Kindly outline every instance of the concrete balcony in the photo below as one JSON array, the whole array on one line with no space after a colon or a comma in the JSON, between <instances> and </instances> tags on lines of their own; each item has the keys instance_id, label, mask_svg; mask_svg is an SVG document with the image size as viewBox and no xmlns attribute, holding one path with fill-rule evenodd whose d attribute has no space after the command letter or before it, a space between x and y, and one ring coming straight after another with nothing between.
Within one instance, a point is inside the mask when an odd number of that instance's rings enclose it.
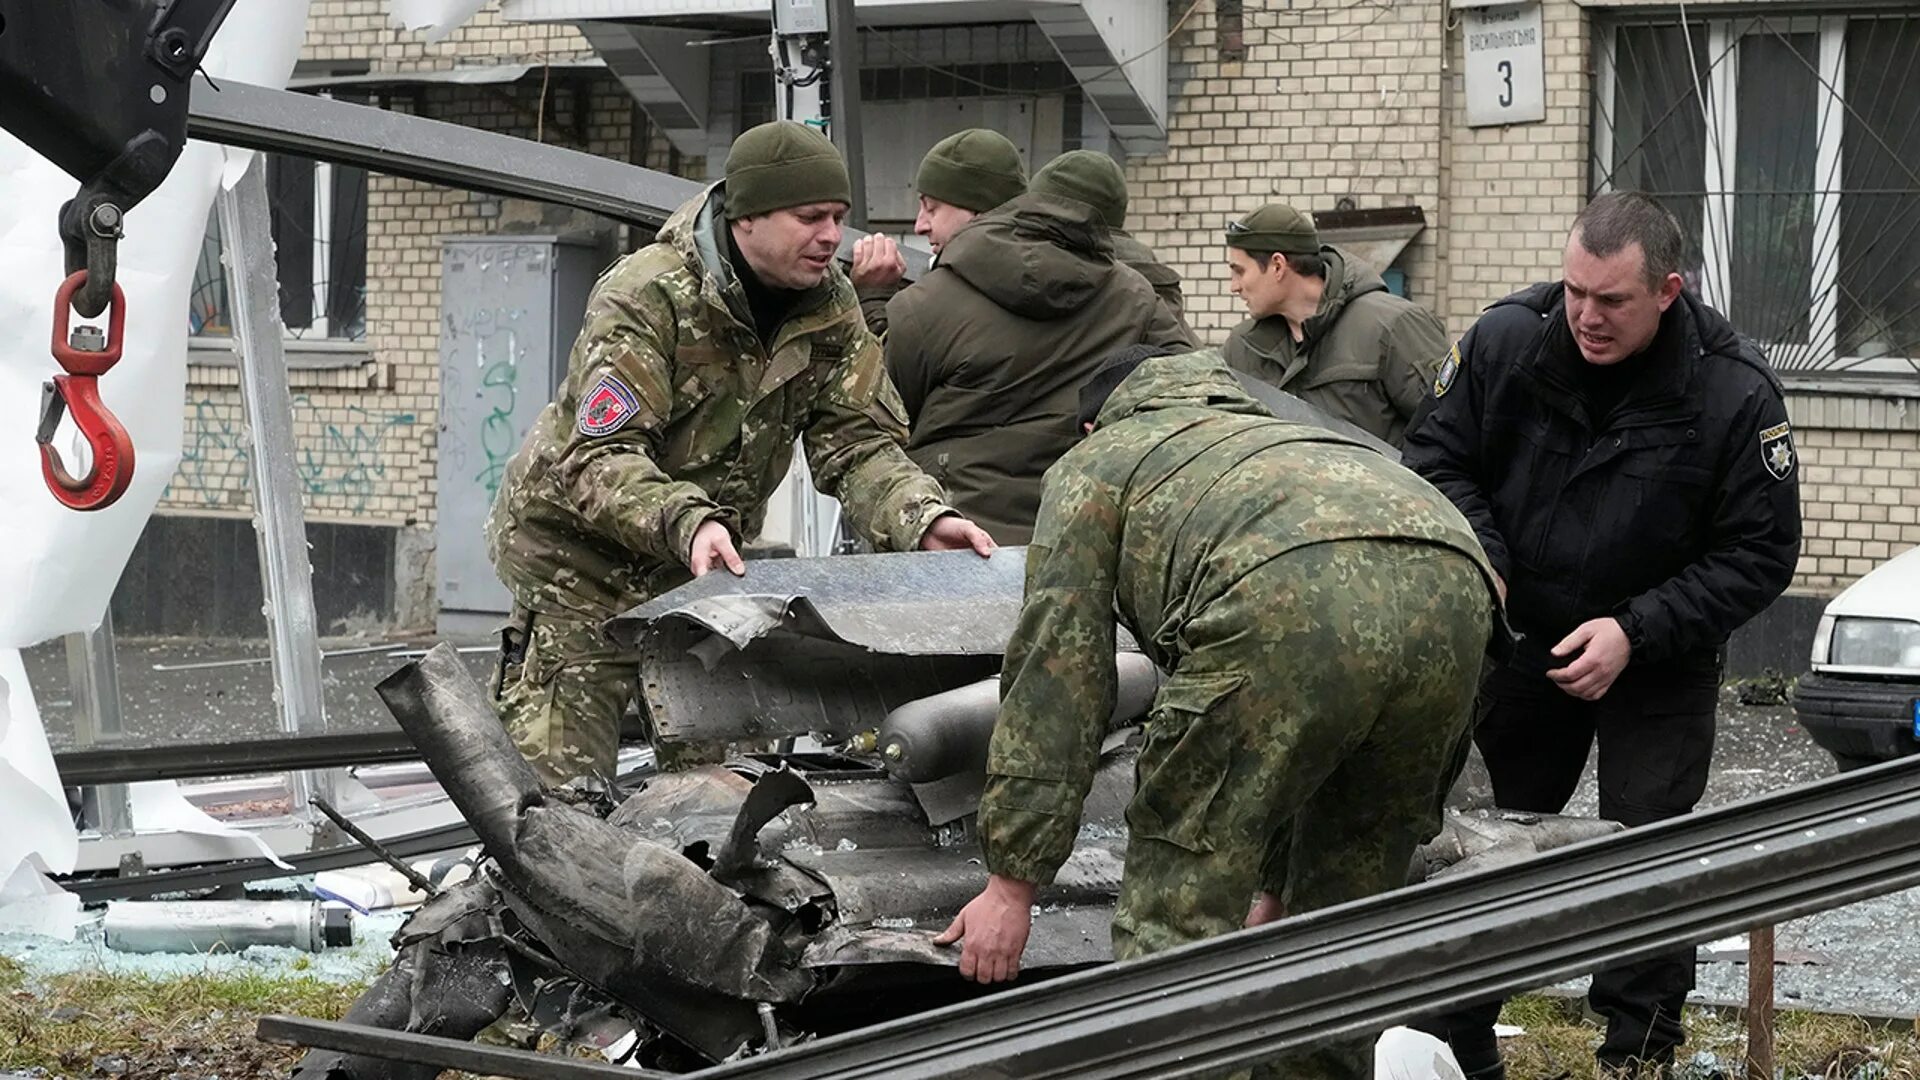
<instances>
[{"instance_id":1,"label":"concrete balcony","mask_svg":"<svg viewBox=\"0 0 1920 1080\"><path fill-rule=\"evenodd\" d=\"M1068 143L1136 155L1164 149L1166 139L1168 14L1161 0L855 0L863 41L936 28L1031 26L1041 31L1057 62L1066 66L1097 123L1069 135ZM504 0L501 13L511 21L572 23L578 27L651 118L684 154L704 155L738 126L725 123L730 93L715 83L722 74L721 49L702 43L766 31L772 20L768 0ZM899 47L919 65L937 71L961 60L936 48L925 52ZM889 54L866 47L868 65ZM1007 55L1001 62L1033 59Z\"/></svg>"}]
</instances>

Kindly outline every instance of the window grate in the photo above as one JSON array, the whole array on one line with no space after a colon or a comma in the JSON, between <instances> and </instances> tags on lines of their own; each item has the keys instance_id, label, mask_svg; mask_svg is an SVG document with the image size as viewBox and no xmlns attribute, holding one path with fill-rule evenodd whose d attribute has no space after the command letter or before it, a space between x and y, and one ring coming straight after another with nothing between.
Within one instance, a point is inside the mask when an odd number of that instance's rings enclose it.
<instances>
[{"instance_id":1,"label":"window grate","mask_svg":"<svg viewBox=\"0 0 1920 1080\"><path fill-rule=\"evenodd\" d=\"M1596 24L1591 191L1638 189L1654 194L1674 213L1691 240L1689 284L1765 350L1778 370L1793 372L1920 373L1920 61L1920 14L1897 12L1848 14L1826 8L1680 21L1677 16L1631 17Z\"/></svg>"}]
</instances>

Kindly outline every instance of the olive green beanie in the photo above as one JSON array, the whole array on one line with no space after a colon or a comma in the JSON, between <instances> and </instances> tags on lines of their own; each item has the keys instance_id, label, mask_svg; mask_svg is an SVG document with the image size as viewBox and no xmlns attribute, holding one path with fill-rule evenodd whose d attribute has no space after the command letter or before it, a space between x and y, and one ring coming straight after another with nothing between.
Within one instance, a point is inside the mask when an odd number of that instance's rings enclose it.
<instances>
[{"instance_id":1,"label":"olive green beanie","mask_svg":"<svg viewBox=\"0 0 1920 1080\"><path fill-rule=\"evenodd\" d=\"M734 140L725 164L725 217L729 221L781 209L821 202L852 203L851 186L846 166L832 143L815 129L793 121L775 121L753 127Z\"/></svg>"},{"instance_id":2,"label":"olive green beanie","mask_svg":"<svg viewBox=\"0 0 1920 1080\"><path fill-rule=\"evenodd\" d=\"M1252 252L1303 255L1317 254L1321 247L1316 227L1310 216L1284 203L1274 203L1259 208L1239 220L1229 224L1225 234L1225 245Z\"/></svg>"},{"instance_id":3,"label":"olive green beanie","mask_svg":"<svg viewBox=\"0 0 1920 1080\"><path fill-rule=\"evenodd\" d=\"M1035 174L1029 187L1030 192L1067 197L1092 206L1109 228L1124 228L1130 196L1123 175L1112 159L1100 152L1089 150L1073 150L1056 157Z\"/></svg>"},{"instance_id":4,"label":"olive green beanie","mask_svg":"<svg viewBox=\"0 0 1920 1080\"><path fill-rule=\"evenodd\" d=\"M974 128L961 131L937 142L922 161L916 179L916 190L920 194L969 211L987 212L1024 193L1027 185L1025 170L1015 145L1003 135L987 129Z\"/></svg>"}]
</instances>

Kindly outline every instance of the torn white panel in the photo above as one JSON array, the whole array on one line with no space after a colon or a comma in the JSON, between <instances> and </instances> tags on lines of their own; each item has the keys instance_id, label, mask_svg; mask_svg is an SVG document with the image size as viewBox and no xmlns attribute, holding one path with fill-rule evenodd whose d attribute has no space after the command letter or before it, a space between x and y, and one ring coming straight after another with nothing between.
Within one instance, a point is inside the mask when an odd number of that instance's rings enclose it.
<instances>
[{"instance_id":1,"label":"torn white panel","mask_svg":"<svg viewBox=\"0 0 1920 1080\"><path fill-rule=\"evenodd\" d=\"M390 25L407 31L423 30L427 41L434 42L442 40L473 16L485 4L485 0L389 0Z\"/></svg>"},{"instance_id":2,"label":"torn white panel","mask_svg":"<svg viewBox=\"0 0 1920 1080\"><path fill-rule=\"evenodd\" d=\"M184 410L189 292L224 151L210 144L190 143L163 186L127 215L117 277L126 294L125 352L120 364L100 380L102 399L128 429L137 453L132 485L118 503L100 512L80 513L64 508L47 493L32 439L39 418L42 382L58 369L49 352L53 297L64 276L63 254L55 223L60 205L76 193L78 182L6 134L0 132L0 263L8 272L0 282L0 439L12 440L10 452L0 453L0 503L9 509L0 524L0 593L9 599L0 615L0 647L20 647L97 625L130 551L179 461ZM291 73L305 29L308 0L250 0L236 5L211 44L204 68L214 77L282 87Z\"/></svg>"},{"instance_id":3,"label":"torn white panel","mask_svg":"<svg viewBox=\"0 0 1920 1080\"><path fill-rule=\"evenodd\" d=\"M1375 1045L1374 1080L1464 1080L1464 1073L1445 1042L1430 1035L1404 1027L1395 1027L1384 1032Z\"/></svg>"},{"instance_id":4,"label":"torn white panel","mask_svg":"<svg viewBox=\"0 0 1920 1080\"><path fill-rule=\"evenodd\" d=\"M20 863L0 887L0 933L16 933L72 941L81 918L80 899L46 877L36 865L37 860L30 859Z\"/></svg>"},{"instance_id":5,"label":"torn white panel","mask_svg":"<svg viewBox=\"0 0 1920 1080\"><path fill-rule=\"evenodd\" d=\"M176 781L149 781L127 785L132 824L136 832L168 832L235 839L283 869L292 870L292 866L281 858L264 839L251 831L214 819L192 804L180 792Z\"/></svg>"},{"instance_id":6,"label":"torn white panel","mask_svg":"<svg viewBox=\"0 0 1920 1080\"><path fill-rule=\"evenodd\" d=\"M78 839L19 653L16 649L0 649L0 824L0 881L11 882L19 869L30 864L50 873L70 873L74 868L78 853Z\"/></svg>"}]
</instances>

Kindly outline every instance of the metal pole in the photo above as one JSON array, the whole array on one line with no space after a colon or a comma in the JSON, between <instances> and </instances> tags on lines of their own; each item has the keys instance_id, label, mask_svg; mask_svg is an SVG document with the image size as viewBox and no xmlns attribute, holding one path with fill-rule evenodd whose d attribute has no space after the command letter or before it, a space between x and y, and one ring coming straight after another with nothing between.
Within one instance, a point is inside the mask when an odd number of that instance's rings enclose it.
<instances>
[{"instance_id":1,"label":"metal pole","mask_svg":"<svg viewBox=\"0 0 1920 1080\"><path fill-rule=\"evenodd\" d=\"M852 199L848 222L856 228L866 230L868 219L861 112L860 75L861 61L854 0L829 0L829 46L831 89L830 135L848 165Z\"/></svg>"},{"instance_id":2,"label":"metal pole","mask_svg":"<svg viewBox=\"0 0 1920 1080\"><path fill-rule=\"evenodd\" d=\"M100 625L88 632L66 635L66 646L76 741L81 747L92 747L103 741L117 741L124 732L111 613L104 613ZM127 788L123 783L94 787L85 796L90 804L89 820L102 836L131 833L132 825Z\"/></svg>"},{"instance_id":3,"label":"metal pole","mask_svg":"<svg viewBox=\"0 0 1920 1080\"><path fill-rule=\"evenodd\" d=\"M245 420L250 438L250 465L255 504L254 517L269 633L269 650L282 730L289 734L319 734L326 731L317 620L296 455L291 399L287 375L263 156L256 155L240 180L217 198L238 360ZM333 796L333 775L323 771L289 773L292 814L306 817L312 796Z\"/></svg>"},{"instance_id":4,"label":"metal pole","mask_svg":"<svg viewBox=\"0 0 1920 1080\"><path fill-rule=\"evenodd\" d=\"M1748 1033L1746 1077L1750 1080L1773 1080L1775 1052L1775 994L1775 927L1771 924L1753 928L1749 934L1747 1023Z\"/></svg>"}]
</instances>

